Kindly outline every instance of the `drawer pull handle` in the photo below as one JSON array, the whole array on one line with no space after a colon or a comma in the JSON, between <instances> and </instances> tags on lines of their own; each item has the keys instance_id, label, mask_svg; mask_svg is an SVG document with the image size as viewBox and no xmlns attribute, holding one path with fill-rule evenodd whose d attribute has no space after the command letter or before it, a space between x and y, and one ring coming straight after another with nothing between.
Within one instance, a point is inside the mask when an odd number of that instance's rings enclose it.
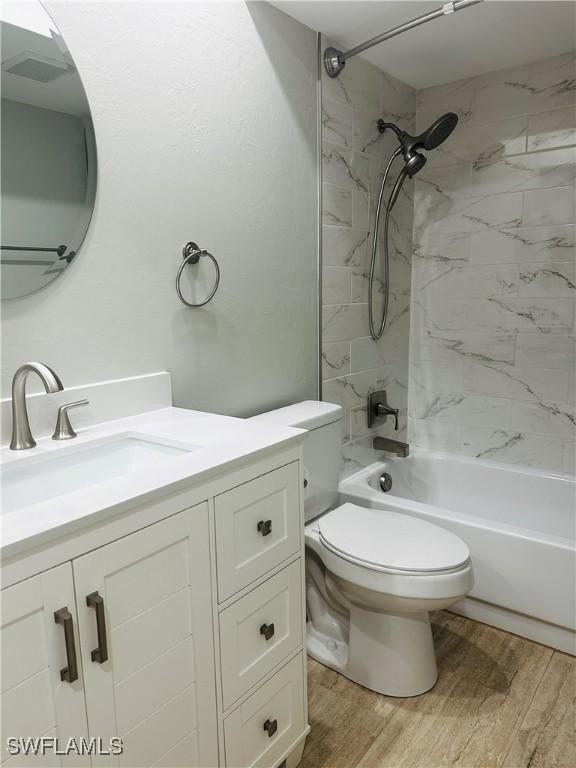
<instances>
[{"instance_id":1,"label":"drawer pull handle","mask_svg":"<svg viewBox=\"0 0 576 768\"><path fill-rule=\"evenodd\" d=\"M104 601L97 590L86 597L86 603L89 607L93 607L96 612L96 618L98 645L95 649L91 651L91 658L93 662L97 662L101 664L108 660L108 655L106 631L106 624L104 608Z\"/></svg>"},{"instance_id":2,"label":"drawer pull handle","mask_svg":"<svg viewBox=\"0 0 576 768\"><path fill-rule=\"evenodd\" d=\"M276 733L278 728L278 724L276 719L273 720L267 719L263 725L263 729L268 733L268 737L270 738Z\"/></svg>"},{"instance_id":3,"label":"drawer pull handle","mask_svg":"<svg viewBox=\"0 0 576 768\"><path fill-rule=\"evenodd\" d=\"M54 612L55 623L63 625L67 662L68 666L60 670L60 676L61 680L71 683L78 679L78 671L76 651L74 638L73 619L72 614L68 611L67 606Z\"/></svg>"},{"instance_id":4,"label":"drawer pull handle","mask_svg":"<svg viewBox=\"0 0 576 768\"><path fill-rule=\"evenodd\" d=\"M275 632L275 627L273 622L269 624L264 624L260 626L260 634L263 635L266 641L270 640L274 636Z\"/></svg>"},{"instance_id":5,"label":"drawer pull handle","mask_svg":"<svg viewBox=\"0 0 576 768\"><path fill-rule=\"evenodd\" d=\"M257 525L257 529L261 534L264 537L270 534L272 530L272 520L267 520L265 521L259 521Z\"/></svg>"}]
</instances>

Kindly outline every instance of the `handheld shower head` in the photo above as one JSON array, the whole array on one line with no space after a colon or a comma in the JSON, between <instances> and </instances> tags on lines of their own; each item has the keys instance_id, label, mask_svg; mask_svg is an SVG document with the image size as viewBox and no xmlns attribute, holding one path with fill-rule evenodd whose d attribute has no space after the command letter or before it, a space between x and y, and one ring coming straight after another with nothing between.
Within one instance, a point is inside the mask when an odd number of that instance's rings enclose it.
<instances>
[{"instance_id":1,"label":"handheld shower head","mask_svg":"<svg viewBox=\"0 0 576 768\"><path fill-rule=\"evenodd\" d=\"M436 148L446 140L453 131L458 121L458 116L451 111L441 116L425 131L417 136L413 136L402 130L392 123L388 123L380 119L378 123L378 129L381 134L387 129L392 129L399 139L406 166L406 172L411 177L420 171L426 163L426 157L417 151L421 149L428 151Z\"/></svg>"},{"instance_id":2,"label":"handheld shower head","mask_svg":"<svg viewBox=\"0 0 576 768\"><path fill-rule=\"evenodd\" d=\"M405 167L407 175L411 178L423 168L427 161L427 158L422 153L412 150L411 150L404 156L405 160Z\"/></svg>"}]
</instances>

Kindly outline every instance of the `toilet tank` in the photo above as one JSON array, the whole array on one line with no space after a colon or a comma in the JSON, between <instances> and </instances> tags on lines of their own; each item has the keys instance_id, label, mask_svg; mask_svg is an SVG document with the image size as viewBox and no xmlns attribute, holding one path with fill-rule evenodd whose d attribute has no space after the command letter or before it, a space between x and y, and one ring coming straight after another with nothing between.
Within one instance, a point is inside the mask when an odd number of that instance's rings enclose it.
<instances>
[{"instance_id":1,"label":"toilet tank","mask_svg":"<svg viewBox=\"0 0 576 768\"><path fill-rule=\"evenodd\" d=\"M309 521L337 504L338 482L341 461L342 421L344 412L341 406L331 403L309 400L257 415L252 418L277 424L309 430L304 442L303 448L306 484L305 493L305 521Z\"/></svg>"}]
</instances>

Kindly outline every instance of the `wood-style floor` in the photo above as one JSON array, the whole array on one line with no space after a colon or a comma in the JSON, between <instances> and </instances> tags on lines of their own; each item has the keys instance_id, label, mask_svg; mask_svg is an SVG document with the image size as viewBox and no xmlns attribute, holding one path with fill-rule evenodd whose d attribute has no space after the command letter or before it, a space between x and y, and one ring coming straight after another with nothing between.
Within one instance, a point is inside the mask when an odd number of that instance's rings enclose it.
<instances>
[{"instance_id":1,"label":"wood-style floor","mask_svg":"<svg viewBox=\"0 0 576 768\"><path fill-rule=\"evenodd\" d=\"M441 768L448 766L477 768L576 768L576 659L527 640L447 612L439 612L432 618L439 668L439 679L434 689L424 695L408 699L386 697L367 690L309 659L309 720L312 727L300 768Z\"/></svg>"}]
</instances>

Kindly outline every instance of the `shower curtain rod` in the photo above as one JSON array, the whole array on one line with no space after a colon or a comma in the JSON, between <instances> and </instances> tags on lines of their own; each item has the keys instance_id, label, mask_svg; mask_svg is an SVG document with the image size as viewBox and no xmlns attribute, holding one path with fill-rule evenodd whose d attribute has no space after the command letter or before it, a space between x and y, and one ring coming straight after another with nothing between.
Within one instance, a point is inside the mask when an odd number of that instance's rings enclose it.
<instances>
[{"instance_id":1,"label":"shower curtain rod","mask_svg":"<svg viewBox=\"0 0 576 768\"><path fill-rule=\"evenodd\" d=\"M404 23L345 52L339 50L329 46L324 53L324 65L328 74L332 78L337 77L344 67L347 60L352 57L382 42L390 39L400 34L430 21L479 3L484 0L454 0L445 3L442 7Z\"/></svg>"}]
</instances>

